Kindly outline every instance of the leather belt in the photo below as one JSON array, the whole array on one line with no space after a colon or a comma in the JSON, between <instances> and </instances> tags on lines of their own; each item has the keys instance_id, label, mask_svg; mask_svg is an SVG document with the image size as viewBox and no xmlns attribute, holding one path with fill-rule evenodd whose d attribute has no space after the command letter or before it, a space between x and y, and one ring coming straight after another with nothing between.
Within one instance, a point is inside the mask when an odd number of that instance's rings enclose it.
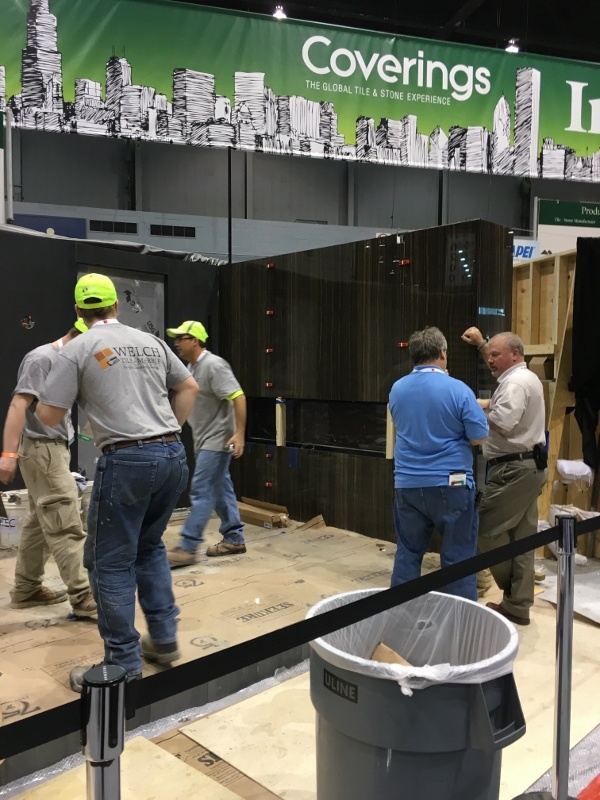
<instances>
[{"instance_id":1,"label":"leather belt","mask_svg":"<svg viewBox=\"0 0 600 800\"><path fill-rule=\"evenodd\" d=\"M498 464L514 461L521 461L535 458L533 452L528 451L526 452L509 454L490 459L487 463L491 466L494 466Z\"/></svg>"},{"instance_id":2,"label":"leather belt","mask_svg":"<svg viewBox=\"0 0 600 800\"><path fill-rule=\"evenodd\" d=\"M102 452L105 454L124 448L138 446L141 444L158 443L166 443L176 441L180 441L180 433L172 433L144 439L132 440L124 440L112 443L102 448Z\"/></svg>"}]
</instances>

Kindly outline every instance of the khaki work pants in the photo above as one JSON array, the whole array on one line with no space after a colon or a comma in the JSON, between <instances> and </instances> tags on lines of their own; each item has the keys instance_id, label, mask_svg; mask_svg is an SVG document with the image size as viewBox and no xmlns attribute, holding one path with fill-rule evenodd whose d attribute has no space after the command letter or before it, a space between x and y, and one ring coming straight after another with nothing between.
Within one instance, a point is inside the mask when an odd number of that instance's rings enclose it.
<instances>
[{"instance_id":1,"label":"khaki work pants","mask_svg":"<svg viewBox=\"0 0 600 800\"><path fill-rule=\"evenodd\" d=\"M56 563L60 576L67 588L70 602L74 605L81 601L90 591L88 576L83 566L83 547L85 539L78 508L78 490L70 470L70 454L64 440L45 440L23 437L19 450L19 467L28 490L29 502L29 512L22 529L18 549L15 573L15 584L10 594L14 602L26 600L41 588L46 561L51 553Z\"/></svg>"},{"instance_id":2,"label":"khaki work pants","mask_svg":"<svg viewBox=\"0 0 600 800\"><path fill-rule=\"evenodd\" d=\"M485 553L497 547L523 539L536 533L538 520L537 500L547 479L547 470L537 470L534 460L512 461L490 467L488 477L479 508L479 534L478 543L479 551ZM535 552L533 550L490 568L497 585L503 592L502 606L511 614L529 619L529 612L534 600L534 578Z\"/></svg>"}]
</instances>

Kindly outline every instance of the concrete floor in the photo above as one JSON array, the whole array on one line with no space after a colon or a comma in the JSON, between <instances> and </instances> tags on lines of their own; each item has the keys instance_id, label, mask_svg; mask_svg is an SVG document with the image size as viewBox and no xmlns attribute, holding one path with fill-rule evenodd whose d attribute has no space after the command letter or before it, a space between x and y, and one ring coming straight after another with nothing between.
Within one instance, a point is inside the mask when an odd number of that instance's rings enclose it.
<instances>
[{"instance_id":1,"label":"concrete floor","mask_svg":"<svg viewBox=\"0 0 600 800\"><path fill-rule=\"evenodd\" d=\"M300 523L276 532L248 525L248 555L199 561L197 565L173 572L175 592L181 610L180 637L184 660L194 659L207 649L220 649L302 619L308 608L322 598L343 591L388 585L395 548L391 544L331 528L299 532ZM314 715L308 694L308 680L306 674L179 729L186 735L270 791L253 797L281 797L290 800L314 800ZM17 611L8 608L8 592L14 568L14 554L4 552L0 564L0 699L4 725L74 698L68 687L68 671L74 663L94 663L102 658L102 646L94 623L67 620L67 604ZM530 627L519 628L520 648L513 670L528 727L524 737L504 750L500 800L510 800L533 784L551 765L554 704L555 607L536 598ZM600 626L577 618L574 627L572 746L600 723L600 706L595 701L600 663ZM54 564L48 563L48 585L60 585ZM218 521L212 520L207 543L217 540ZM175 542L179 525L172 525L166 535L167 544ZM61 800L83 796L78 788L73 795L61 789ZM500 599L497 592L491 589L481 602ZM124 768L136 770L134 754L124 762ZM264 615L254 612L266 608L276 610ZM143 674L149 674L156 668L148 667ZM139 630L146 630L140 617ZM151 795L136 794L140 800ZM32 798L52 795L26 795Z\"/></svg>"}]
</instances>

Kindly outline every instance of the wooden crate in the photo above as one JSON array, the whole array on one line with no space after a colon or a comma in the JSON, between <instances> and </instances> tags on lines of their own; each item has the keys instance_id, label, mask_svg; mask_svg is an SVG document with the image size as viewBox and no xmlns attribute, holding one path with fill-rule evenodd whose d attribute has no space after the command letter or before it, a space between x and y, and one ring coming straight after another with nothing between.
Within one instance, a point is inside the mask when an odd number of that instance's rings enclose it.
<instances>
[{"instance_id":1,"label":"wooden crate","mask_svg":"<svg viewBox=\"0 0 600 800\"><path fill-rule=\"evenodd\" d=\"M525 353L531 368L543 379L546 408L546 428L549 433L549 478L538 503L539 519L548 519L551 504L571 504L585 510L591 510L591 489L582 490L576 485L554 484L559 478L556 467L558 458L574 460L582 458L581 435L573 414L575 399L568 387L572 369L572 340L574 283L576 262L576 249L514 264L512 307L513 329L525 343ZM600 536L596 534L597 542L589 541L590 537L579 537L578 550L589 555L600 555Z\"/></svg>"},{"instance_id":2,"label":"wooden crate","mask_svg":"<svg viewBox=\"0 0 600 800\"><path fill-rule=\"evenodd\" d=\"M513 270L512 314L513 330L523 339L527 356L546 356L555 358L562 343L570 298L574 281L576 250L570 250L565 252L541 257L528 261L515 264Z\"/></svg>"}]
</instances>

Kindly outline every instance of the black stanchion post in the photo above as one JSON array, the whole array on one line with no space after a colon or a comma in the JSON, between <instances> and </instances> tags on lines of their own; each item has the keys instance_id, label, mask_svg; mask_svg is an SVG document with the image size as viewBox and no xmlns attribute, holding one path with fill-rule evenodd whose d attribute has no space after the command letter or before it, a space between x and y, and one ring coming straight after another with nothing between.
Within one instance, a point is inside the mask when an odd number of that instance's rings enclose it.
<instances>
[{"instance_id":1,"label":"black stanchion post","mask_svg":"<svg viewBox=\"0 0 600 800\"><path fill-rule=\"evenodd\" d=\"M558 516L557 520L560 532L558 555L556 648L555 697L554 744L554 755L552 773L552 791L530 793L521 795L514 800L577 800L568 794L571 705L573 632L574 596L575 526L576 518L572 516Z\"/></svg>"},{"instance_id":2,"label":"black stanchion post","mask_svg":"<svg viewBox=\"0 0 600 800\"><path fill-rule=\"evenodd\" d=\"M82 750L86 760L87 800L120 800L120 758L124 745L124 724L126 673L121 667L110 665L99 665L88 670L83 677L82 708Z\"/></svg>"}]
</instances>

